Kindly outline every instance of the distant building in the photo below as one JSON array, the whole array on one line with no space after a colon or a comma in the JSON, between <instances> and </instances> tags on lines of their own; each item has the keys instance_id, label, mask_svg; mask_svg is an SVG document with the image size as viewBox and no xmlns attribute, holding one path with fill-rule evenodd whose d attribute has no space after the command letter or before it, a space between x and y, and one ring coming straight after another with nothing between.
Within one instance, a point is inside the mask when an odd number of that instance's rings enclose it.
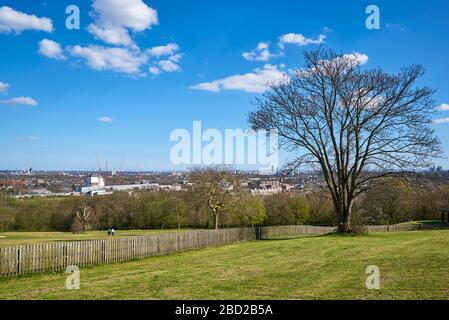
<instances>
[{"instance_id":1,"label":"distant building","mask_svg":"<svg viewBox=\"0 0 449 320\"><path fill-rule=\"evenodd\" d=\"M166 190L181 191L181 185L161 185L158 183L150 183L147 181L143 181L143 183L136 184L120 185L106 185L103 177L94 175L87 177L86 181L86 185L81 187L77 188L77 192L86 195L105 195L113 193L115 191L121 191L144 190Z\"/></svg>"},{"instance_id":2,"label":"distant building","mask_svg":"<svg viewBox=\"0 0 449 320\"><path fill-rule=\"evenodd\" d=\"M100 176L91 176L86 179L86 183L87 187L105 187L105 182L103 177L99 175Z\"/></svg>"}]
</instances>

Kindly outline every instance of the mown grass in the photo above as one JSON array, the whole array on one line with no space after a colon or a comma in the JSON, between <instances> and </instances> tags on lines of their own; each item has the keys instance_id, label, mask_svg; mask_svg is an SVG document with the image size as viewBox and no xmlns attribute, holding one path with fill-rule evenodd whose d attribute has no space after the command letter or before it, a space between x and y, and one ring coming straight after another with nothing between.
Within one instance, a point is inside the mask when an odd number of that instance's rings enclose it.
<instances>
[{"instance_id":1,"label":"mown grass","mask_svg":"<svg viewBox=\"0 0 449 320\"><path fill-rule=\"evenodd\" d=\"M65 288L66 275L62 272L57 274L35 275L0 280L0 299L449 299L448 269L449 265L449 231L421 231L419 232L381 233L354 237L331 235L282 240L255 241L230 245L123 263L83 268L81 272L81 290L70 291ZM381 272L381 291L372 291L365 288L365 270L370 265L377 265Z\"/></svg>"},{"instance_id":2,"label":"mown grass","mask_svg":"<svg viewBox=\"0 0 449 320\"><path fill-rule=\"evenodd\" d=\"M89 231L78 234L74 234L70 232L6 232L0 233L0 245L11 245L26 244L47 242L64 241L90 240L97 239L104 239L108 238L107 231ZM124 238L122 237L138 236L163 233L178 232L181 230L167 230L116 230L115 237ZM180 231L188 231L186 228Z\"/></svg>"}]
</instances>

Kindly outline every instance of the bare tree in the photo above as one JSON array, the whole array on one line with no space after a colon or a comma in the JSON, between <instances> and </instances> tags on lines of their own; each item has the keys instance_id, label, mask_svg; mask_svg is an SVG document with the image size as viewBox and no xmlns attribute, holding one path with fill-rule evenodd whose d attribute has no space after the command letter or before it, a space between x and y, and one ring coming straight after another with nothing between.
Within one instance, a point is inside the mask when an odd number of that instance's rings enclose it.
<instances>
[{"instance_id":1,"label":"bare tree","mask_svg":"<svg viewBox=\"0 0 449 320\"><path fill-rule=\"evenodd\" d=\"M357 55L340 55L321 49L304 53L305 69L298 69L293 77L271 85L271 89L256 100L257 110L249 114L249 121L254 129L277 130L283 144L288 150L297 152L295 161L290 164L297 166L306 164L320 167L332 196L339 232L350 232L352 207L357 197L369 188L370 181L413 168L428 166L431 159L440 155L440 142L431 126L431 116L434 112L433 90L427 87L419 88L415 86L415 81L425 73L421 65L413 65L403 69L397 74L388 74L380 68L372 69L362 69L362 57Z\"/></svg>"},{"instance_id":2,"label":"bare tree","mask_svg":"<svg viewBox=\"0 0 449 320\"><path fill-rule=\"evenodd\" d=\"M87 231L90 230L93 217L94 210L91 207L85 203L81 204L81 205L76 212L76 216L77 220L81 223L83 231Z\"/></svg>"},{"instance_id":3,"label":"bare tree","mask_svg":"<svg viewBox=\"0 0 449 320\"><path fill-rule=\"evenodd\" d=\"M194 198L193 202L206 207L212 212L214 220L214 228L219 230L220 218L233 204L233 192L237 185L235 178L230 172L224 169L210 168L205 169L193 169L189 176L189 180L193 183L192 189Z\"/></svg>"}]
</instances>

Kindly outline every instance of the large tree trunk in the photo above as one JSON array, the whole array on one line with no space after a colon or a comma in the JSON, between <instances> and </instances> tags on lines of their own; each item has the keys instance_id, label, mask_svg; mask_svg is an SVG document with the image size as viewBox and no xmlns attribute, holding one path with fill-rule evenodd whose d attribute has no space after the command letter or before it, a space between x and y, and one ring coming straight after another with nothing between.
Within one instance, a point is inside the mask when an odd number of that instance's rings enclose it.
<instances>
[{"instance_id":1,"label":"large tree trunk","mask_svg":"<svg viewBox=\"0 0 449 320\"><path fill-rule=\"evenodd\" d=\"M219 214L217 213L215 213L215 229L218 230L219 228Z\"/></svg>"},{"instance_id":2,"label":"large tree trunk","mask_svg":"<svg viewBox=\"0 0 449 320\"><path fill-rule=\"evenodd\" d=\"M353 204L351 202L349 205L345 206L344 205L338 208L336 208L337 221L338 225L338 232L341 233L349 233L353 232L351 223L352 213L352 208Z\"/></svg>"},{"instance_id":3,"label":"large tree trunk","mask_svg":"<svg viewBox=\"0 0 449 320\"><path fill-rule=\"evenodd\" d=\"M352 232L350 220L350 216L345 215L347 216L343 218L338 224L338 232L341 233L350 233Z\"/></svg>"}]
</instances>

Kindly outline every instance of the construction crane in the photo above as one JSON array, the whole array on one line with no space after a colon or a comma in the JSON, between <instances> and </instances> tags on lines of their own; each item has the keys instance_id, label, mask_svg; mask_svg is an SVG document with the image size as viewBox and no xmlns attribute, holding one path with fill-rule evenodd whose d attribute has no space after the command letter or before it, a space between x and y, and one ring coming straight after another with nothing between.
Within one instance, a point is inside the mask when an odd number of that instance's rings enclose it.
<instances>
[{"instance_id":1,"label":"construction crane","mask_svg":"<svg viewBox=\"0 0 449 320\"><path fill-rule=\"evenodd\" d=\"M107 160L105 164L106 166L105 168L106 170L104 178L105 185L108 185L108 176L109 172L108 167L108 163Z\"/></svg>"},{"instance_id":2,"label":"construction crane","mask_svg":"<svg viewBox=\"0 0 449 320\"><path fill-rule=\"evenodd\" d=\"M96 154L97 158L98 168L98 174L100 178L102 174L102 168L101 163L98 152Z\"/></svg>"}]
</instances>

